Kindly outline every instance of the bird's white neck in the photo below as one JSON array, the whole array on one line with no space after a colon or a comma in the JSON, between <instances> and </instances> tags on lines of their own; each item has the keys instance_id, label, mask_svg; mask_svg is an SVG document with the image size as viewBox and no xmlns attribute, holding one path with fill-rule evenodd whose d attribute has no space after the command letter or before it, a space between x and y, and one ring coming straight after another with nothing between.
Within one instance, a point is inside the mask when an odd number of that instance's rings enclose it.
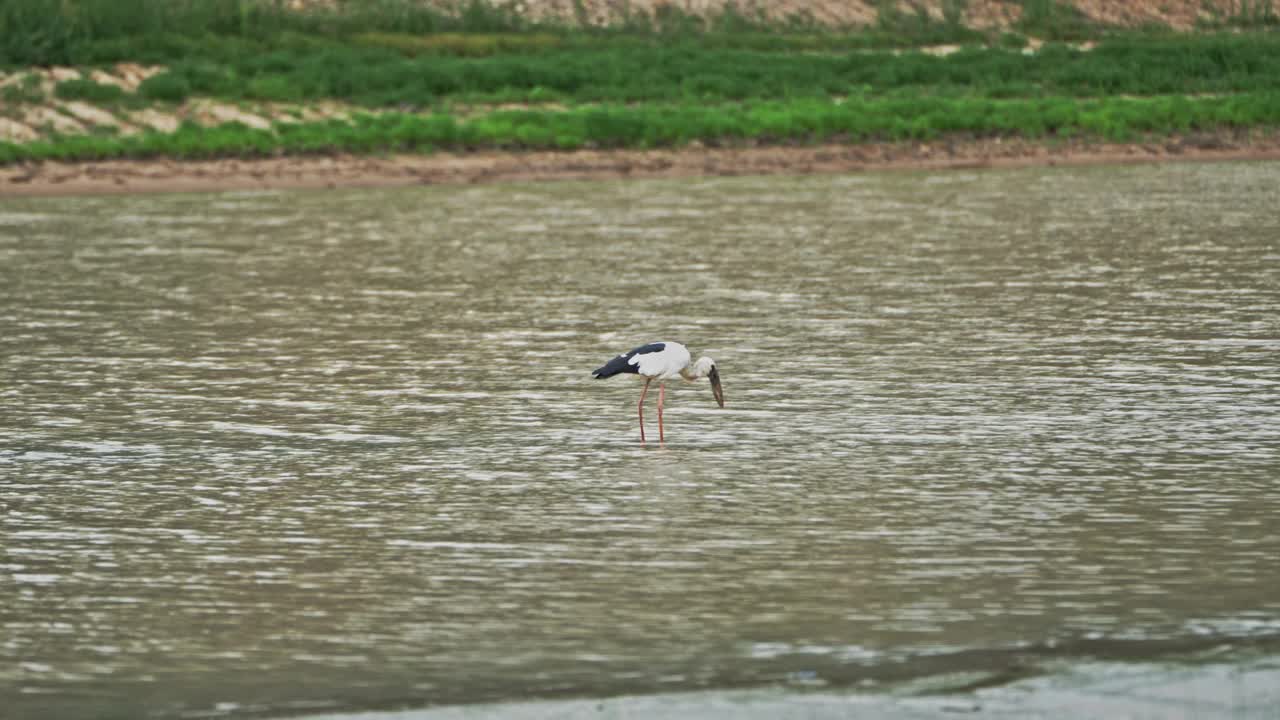
<instances>
[{"instance_id":1,"label":"bird's white neck","mask_svg":"<svg viewBox=\"0 0 1280 720\"><path fill-rule=\"evenodd\" d=\"M686 381L692 382L707 377L715 366L714 362L710 357L703 356L679 372Z\"/></svg>"}]
</instances>

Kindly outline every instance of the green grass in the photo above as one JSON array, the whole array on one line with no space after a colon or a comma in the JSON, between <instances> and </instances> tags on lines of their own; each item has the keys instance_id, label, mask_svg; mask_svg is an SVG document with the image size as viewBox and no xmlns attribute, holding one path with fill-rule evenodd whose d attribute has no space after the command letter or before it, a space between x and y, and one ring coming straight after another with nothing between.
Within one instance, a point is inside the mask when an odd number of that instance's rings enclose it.
<instances>
[{"instance_id":1,"label":"green grass","mask_svg":"<svg viewBox=\"0 0 1280 720\"><path fill-rule=\"evenodd\" d=\"M444 31L509 32L525 29L527 24L514 14L475 0L461 5L458 13L445 13L410 0L350 0L304 12L292 11L279 0L5 0L0 5L0 64L76 64L116 42L163 48L169 38L231 37L264 41L290 34L339 39L360 32L396 32L418 34Z\"/></svg>"},{"instance_id":2,"label":"green grass","mask_svg":"<svg viewBox=\"0 0 1280 720\"><path fill-rule=\"evenodd\" d=\"M9 105L17 105L27 103L38 103L46 100L40 77L36 74L28 73L19 80L7 85L0 90L0 100Z\"/></svg>"},{"instance_id":3,"label":"green grass","mask_svg":"<svg viewBox=\"0 0 1280 720\"><path fill-rule=\"evenodd\" d=\"M0 4L0 66L73 65L124 59L176 60L193 47L230 41L275 47L297 44L368 42L409 52L474 56L566 44L600 46L636 41L665 42L673 38L696 39L707 47L784 51L801 51L920 46L943 43L988 43L998 39L963 26L960 21L968 0L943 0L943 18L899 10L895 3L881 2L877 21L868 28L831 28L802 13L773 21L729 3L709 17L694 16L671 4L662 4L653 14L624 9L621 19L607 27L592 27L583 16L576 21L536 22L518 14L500 0L460 0L448 11L413 0L348 0L317 4L305 11L290 10L284 0L3 0ZM1078 15L1060 9L1054 0L1024 0L1024 31L1055 40L1101 37L1109 29L1090 25Z\"/></svg>"},{"instance_id":4,"label":"green grass","mask_svg":"<svg viewBox=\"0 0 1280 720\"><path fill-rule=\"evenodd\" d=\"M351 122L281 123L273 131L255 130L236 123L209 128L188 124L169 134L152 132L134 136L64 136L22 145L0 144L0 164L24 161L168 157L183 159L226 157L264 157L282 154L422 152L471 149L552 150L677 147L696 141L712 146L751 143L792 143L923 140L945 137L1082 137L1124 141L1152 135L1220 129L1280 126L1280 92L1218 98L1174 97L1078 99L900 98L858 99L841 102L807 99L710 106L702 104L580 107L561 111L540 110L502 111L467 119L442 114L418 115L395 113L362 116Z\"/></svg>"},{"instance_id":5,"label":"green grass","mask_svg":"<svg viewBox=\"0 0 1280 720\"><path fill-rule=\"evenodd\" d=\"M1234 0L1231 10L1226 13L1202 22L1206 27L1215 28L1264 29L1273 29L1280 28L1280 11L1278 11L1274 0Z\"/></svg>"},{"instance_id":6,"label":"green grass","mask_svg":"<svg viewBox=\"0 0 1280 720\"><path fill-rule=\"evenodd\" d=\"M1280 109L1280 35L1267 30L1279 25L1268 0L1246 0L1219 25L1252 30L1191 35L1099 28L1056 0L1025 0L1017 32L977 33L960 22L968 0L944 0L941 19L882 1L875 25L858 30L823 28L804 16L774 23L730 5L718 15L703 19L669 7L652 15L632 13L606 29L534 23L485 0L464 0L449 13L409 0L345 0L306 13L287 10L283 0L0 0L0 67L64 64L82 67L125 61L164 64L168 69L144 81L135 94L87 80L62 82L55 96L117 107L177 103L197 95L229 101L293 103L336 100L379 111L353 122L281 124L271 133L234 125L129 136L54 137L26 145L0 145L0 160L252 156L286 153L425 151L432 149L502 148L671 147L695 141L705 144L885 140L950 136L1093 137L1112 139L1222 127L1276 126ZM0 98L7 106L46 101L36 81L7 85ZM934 43L964 44L958 54L939 58L917 51L884 51ZM471 114L496 103L530 103L528 110ZM1022 53L1028 35L1055 41L1033 54ZM1088 53L1062 43L1087 38L1101 42ZM457 107L470 108L465 117L449 114Z\"/></svg>"},{"instance_id":7,"label":"green grass","mask_svg":"<svg viewBox=\"0 0 1280 720\"><path fill-rule=\"evenodd\" d=\"M894 53L857 51L804 53L713 47L690 41L662 43L622 43L613 47L560 45L551 36L531 34L514 50L483 57L439 56L421 48L462 35L404 39L413 48L388 48L385 36L357 36L355 44L259 46L235 38L201 42L185 47L167 72L148 79L138 91L146 98L176 102L194 94L219 98L288 101L339 100L371 107L437 107L448 102L617 102L738 101L769 98L826 98L857 94L925 94L1003 97L1140 95L1229 93L1280 90L1280 36L1262 34L1112 39L1087 52L1053 44L1030 56L1014 49L972 47L945 58L916 52Z\"/></svg>"},{"instance_id":8,"label":"green grass","mask_svg":"<svg viewBox=\"0 0 1280 720\"><path fill-rule=\"evenodd\" d=\"M430 55L449 55L465 57L485 57L503 53L536 52L564 46L563 36L545 32L517 33L476 33L442 32L420 35L381 32L357 34L351 38L354 45L367 47L393 49L407 56Z\"/></svg>"},{"instance_id":9,"label":"green grass","mask_svg":"<svg viewBox=\"0 0 1280 720\"><path fill-rule=\"evenodd\" d=\"M64 100L80 100L100 104L110 104L118 102L124 99L126 93L122 88L114 85L100 83L90 80L81 78L64 81L57 84L54 93L57 98Z\"/></svg>"},{"instance_id":10,"label":"green grass","mask_svg":"<svg viewBox=\"0 0 1280 720\"><path fill-rule=\"evenodd\" d=\"M888 45L930 45L983 43L988 38L981 32L965 26L961 23L962 14L968 3L964 0L942 0L943 17L940 21L919 7L908 12L891 0L882 0L878 4L874 32Z\"/></svg>"},{"instance_id":11,"label":"green grass","mask_svg":"<svg viewBox=\"0 0 1280 720\"><path fill-rule=\"evenodd\" d=\"M1044 40L1066 42L1092 39L1098 36L1098 29L1090 23L1086 17L1073 7L1065 5L1055 0L1021 0L1022 12L1018 27L1020 31Z\"/></svg>"},{"instance_id":12,"label":"green grass","mask_svg":"<svg viewBox=\"0 0 1280 720\"><path fill-rule=\"evenodd\" d=\"M141 96L151 100L167 102L180 102L188 98L193 90L189 78L183 74L171 72L162 72L148 78L138 85L137 93Z\"/></svg>"}]
</instances>

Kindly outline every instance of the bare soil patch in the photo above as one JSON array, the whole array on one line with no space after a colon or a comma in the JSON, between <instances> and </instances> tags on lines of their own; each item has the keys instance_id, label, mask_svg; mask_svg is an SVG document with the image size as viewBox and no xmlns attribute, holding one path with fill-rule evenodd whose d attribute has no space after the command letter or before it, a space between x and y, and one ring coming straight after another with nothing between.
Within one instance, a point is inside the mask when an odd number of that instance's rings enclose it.
<instances>
[{"instance_id":1,"label":"bare soil patch","mask_svg":"<svg viewBox=\"0 0 1280 720\"><path fill-rule=\"evenodd\" d=\"M431 155L296 157L250 160L234 159L188 162L166 160L75 163L43 163L0 168L0 195L59 195L306 188L371 187L494 182L862 172L886 170L961 169L1055 165L1116 164L1179 161L1280 160L1280 130L1194 134L1136 143L1044 142L1015 139L944 140L935 142L721 148L695 147L665 150L625 151L439 153Z\"/></svg>"},{"instance_id":2,"label":"bare soil patch","mask_svg":"<svg viewBox=\"0 0 1280 720\"><path fill-rule=\"evenodd\" d=\"M584 22L594 25L606 25L623 21L628 14L660 15L673 10L697 16L715 16L731 5L743 15L781 21L802 16L829 26L867 26L875 23L886 3L881 0L512 0L508 5L518 13L534 19L551 19L571 23ZM1073 7L1093 22L1121 26L1163 25L1181 30L1192 29L1198 22L1211 21L1241 12L1240 0L1134 0L1123 2L1112 0L1063 0L1062 5ZM978 29L1007 29L1022 17L1023 0L970 0L951 5L961 7L960 23ZM944 17L945 0L895 0L891 4L901 13L925 12L937 20ZM448 6L449 0L432 0L437 5Z\"/></svg>"}]
</instances>

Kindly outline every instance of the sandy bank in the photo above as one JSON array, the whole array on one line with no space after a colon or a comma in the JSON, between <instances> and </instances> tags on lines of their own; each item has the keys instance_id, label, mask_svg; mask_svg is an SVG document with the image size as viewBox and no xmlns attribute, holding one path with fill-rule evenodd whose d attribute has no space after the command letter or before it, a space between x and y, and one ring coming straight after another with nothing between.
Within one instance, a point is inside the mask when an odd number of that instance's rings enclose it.
<instances>
[{"instance_id":1,"label":"sandy bank","mask_svg":"<svg viewBox=\"0 0 1280 720\"><path fill-rule=\"evenodd\" d=\"M174 161L170 160L45 163L0 167L0 196L213 191L225 190L404 186L419 184L461 184L521 181L858 172L862 171L1139 163L1167 161L1280 160L1280 130L1267 132L1195 134L1137 143L1041 142L1012 139L947 140L919 143L713 148L697 146L678 149L557 152L504 152L442 153L427 155L300 157L245 160Z\"/></svg>"},{"instance_id":2,"label":"sandy bank","mask_svg":"<svg viewBox=\"0 0 1280 720\"><path fill-rule=\"evenodd\" d=\"M901 693L870 694L774 689L695 692L589 700L521 702L385 712L351 713L312 716L309 720L584 720L828 720L939 720L958 718L1017 720L1057 720L1063 718L1245 720L1275 719L1280 703L1280 661L1273 656L1242 661L1195 665L1171 663L1088 663L1069 666L1050 674L983 689L940 694L918 694L905 687Z\"/></svg>"}]
</instances>

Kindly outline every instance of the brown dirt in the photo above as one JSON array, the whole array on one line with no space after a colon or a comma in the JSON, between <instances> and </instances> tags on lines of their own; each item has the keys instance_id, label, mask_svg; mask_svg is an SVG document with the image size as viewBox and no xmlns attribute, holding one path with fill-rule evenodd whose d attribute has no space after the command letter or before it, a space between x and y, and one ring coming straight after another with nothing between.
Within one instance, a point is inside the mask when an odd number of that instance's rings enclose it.
<instances>
[{"instance_id":1,"label":"brown dirt","mask_svg":"<svg viewBox=\"0 0 1280 720\"><path fill-rule=\"evenodd\" d=\"M1280 160L1280 131L1263 132L1198 134L1129 144L1072 142L1052 143L1005 139L786 147L718 148L693 147L676 150L439 154L423 156L356 157L346 156L183 162L167 161L118 161L67 164L49 163L0 168L0 195L60 195L299 188L370 187L493 182L782 174L845 173L884 170L961 169L1050 165L1118 164L1176 161Z\"/></svg>"},{"instance_id":2,"label":"brown dirt","mask_svg":"<svg viewBox=\"0 0 1280 720\"><path fill-rule=\"evenodd\" d=\"M602 25L618 21L630 13L653 14L672 9L695 15L714 15L731 2L742 14L780 20L802 16L833 26L863 26L875 23L885 0L510 0L502 3L527 16L537 18L553 18L572 23L584 18L589 24ZM1232 15L1240 11L1242 0L1130 0L1123 2L1112 0L1061 0L1062 4L1074 7L1095 22L1124 26L1156 24L1184 30L1194 27L1196 23ZM1021 17L1022 0L968 0L957 4L963 6L962 23L975 28L1008 28ZM944 0L893 0L896 7L907 14L922 10L937 18L943 18ZM429 0L448 7L450 0Z\"/></svg>"},{"instance_id":3,"label":"brown dirt","mask_svg":"<svg viewBox=\"0 0 1280 720\"><path fill-rule=\"evenodd\" d=\"M270 103L234 103L205 98L193 98L175 107L157 106L134 110L100 108L84 102L59 100L55 95L56 83L83 77L105 84L112 84L132 93L148 77L164 70L163 66L145 66L133 63L120 63L112 67L87 71L66 67L31 68L10 73L0 72L0 88L32 82L38 87L42 100L0 106L0 141L24 143L46 137L54 132L70 135L83 134L109 129L121 135L128 135L150 129L171 133L184 121L192 121L205 126L237 121L253 128L269 129L273 122L300 118L308 121L349 117L352 109L337 102L318 102L301 105Z\"/></svg>"},{"instance_id":4,"label":"brown dirt","mask_svg":"<svg viewBox=\"0 0 1280 720\"><path fill-rule=\"evenodd\" d=\"M922 10L938 20L944 17L944 6L961 7L961 23L979 29L1003 29L1011 27L1021 16L1024 0L491 0L496 5L537 20L550 19L571 24L607 25L635 16L656 16L672 10L696 16L716 16L730 4L740 13L749 17L764 17L773 21L804 18L835 27L866 26L876 23L883 7L891 6L910 15ZM1180 30L1193 29L1198 22L1219 20L1259 4L1240 0L1057 0L1058 4L1073 7L1093 22L1119 26L1163 25ZM297 9L331 4L341 0L289 0L288 5ZM464 4L458 0L419 0L424 3L451 11Z\"/></svg>"}]
</instances>

